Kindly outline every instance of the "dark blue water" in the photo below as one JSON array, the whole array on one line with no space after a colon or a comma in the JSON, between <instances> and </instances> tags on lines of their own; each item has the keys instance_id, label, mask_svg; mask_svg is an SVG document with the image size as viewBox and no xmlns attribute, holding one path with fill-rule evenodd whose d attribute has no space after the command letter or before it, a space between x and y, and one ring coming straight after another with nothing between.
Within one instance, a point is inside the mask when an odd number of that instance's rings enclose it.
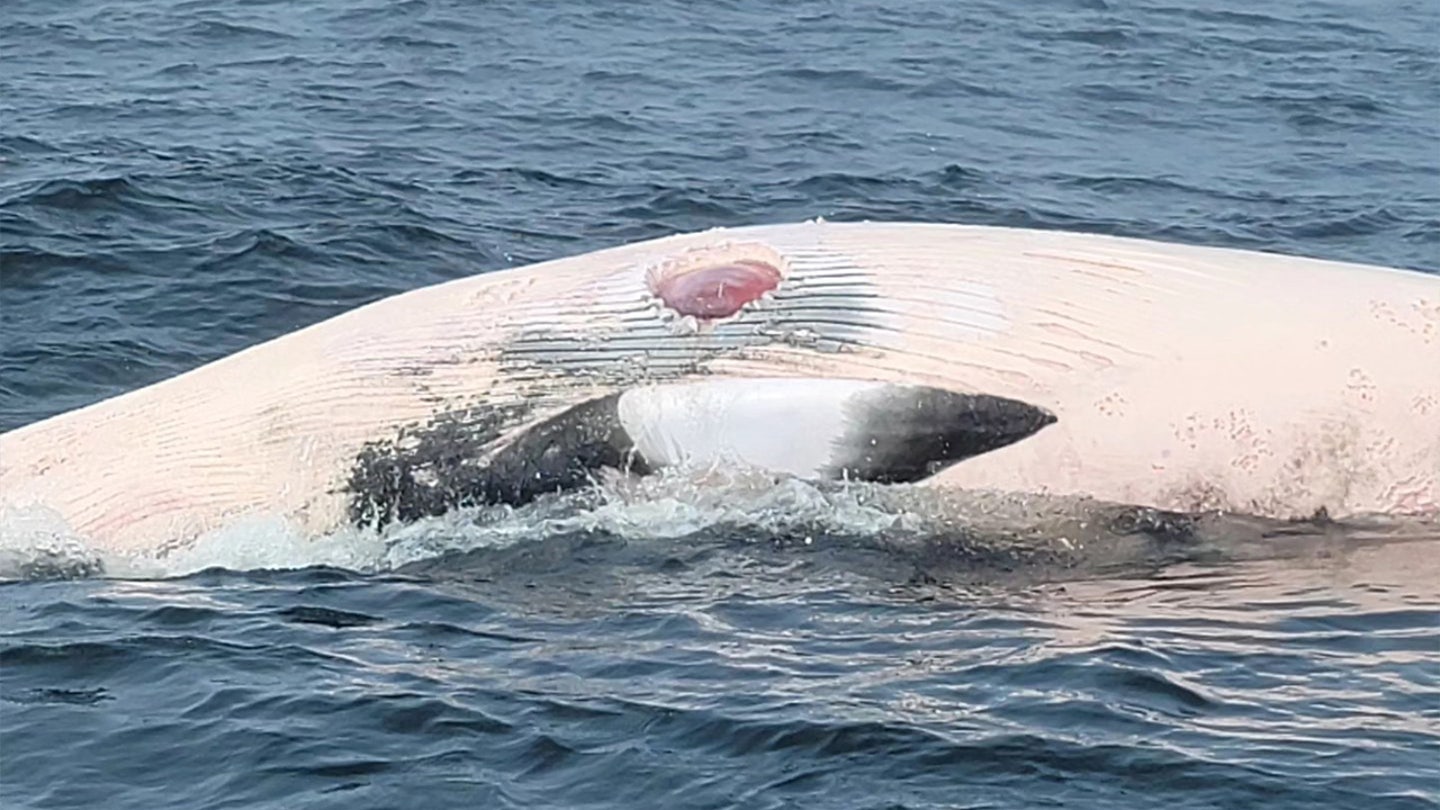
<instances>
[{"instance_id":1,"label":"dark blue water","mask_svg":"<svg viewBox=\"0 0 1440 810\"><path fill-rule=\"evenodd\" d=\"M541 3L5 0L0 6L0 431L135 388L391 293L447 279L683 230L808 218L929 220L1066 228L1279 251L1440 271L1440 10L1431 2L1084 0L851 3ZM1023 554L989 542L895 534L904 510L871 510L798 486L747 504L771 517L746 523L732 504L604 505L481 532L452 520L394 542L350 537L356 548L198 555L188 576L139 580L24 580L0 586L0 806L21 808L690 807L951 808L955 807L1430 808L1440 806L1440 558L1437 541L1305 526L1275 538L1227 530L1200 544L1144 535Z\"/></svg>"}]
</instances>

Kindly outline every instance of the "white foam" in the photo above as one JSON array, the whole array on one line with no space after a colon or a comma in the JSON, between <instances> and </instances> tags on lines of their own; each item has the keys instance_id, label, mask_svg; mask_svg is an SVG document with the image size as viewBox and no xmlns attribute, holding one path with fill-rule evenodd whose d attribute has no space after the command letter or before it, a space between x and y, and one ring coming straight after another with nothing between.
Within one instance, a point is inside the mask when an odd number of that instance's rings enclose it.
<instances>
[{"instance_id":1,"label":"white foam","mask_svg":"<svg viewBox=\"0 0 1440 810\"><path fill-rule=\"evenodd\" d=\"M997 549L1051 549L1102 556L1117 539L1112 520L1118 507L1083 499L1063 499L1012 493L938 491L927 487L840 483L819 484L742 468L675 468L641 478L609 474L592 489L541 498L523 507L496 506L464 509L379 531L351 527L323 536L303 536L280 518L249 517L203 536L193 545L158 557L105 555L89 547L52 512L40 509L0 511L0 578L68 577L97 575L127 578L177 577L209 568L248 570L332 566L364 573L382 572L441 557L583 533L597 533L640 541L679 540L719 528L727 538L752 538L759 543L778 537L805 542L823 535L864 539L893 549L922 546L937 539L958 538L972 549L977 538Z\"/></svg>"},{"instance_id":2,"label":"white foam","mask_svg":"<svg viewBox=\"0 0 1440 810\"><path fill-rule=\"evenodd\" d=\"M497 507L452 510L448 514L378 531L350 528L319 537L303 537L278 518L245 518L200 538L194 545L159 557L98 554L50 519L22 525L7 517L0 576L14 578L96 575L126 578L179 577L209 568L252 570L333 566L365 573L393 570L409 564L450 555L580 533L602 533L639 541L684 538L717 526L759 538L800 533L876 534L896 529L916 518L863 503L864 485L824 489L798 479L729 473L720 481L715 473L679 470L639 480L612 480L593 491L545 498L521 508Z\"/></svg>"},{"instance_id":3,"label":"white foam","mask_svg":"<svg viewBox=\"0 0 1440 810\"><path fill-rule=\"evenodd\" d=\"M100 554L90 547L74 532L57 512L42 506L8 507L0 507L0 580L39 578L68 578L94 575L101 570L103 564Z\"/></svg>"},{"instance_id":4,"label":"white foam","mask_svg":"<svg viewBox=\"0 0 1440 810\"><path fill-rule=\"evenodd\" d=\"M158 556L103 553L86 545L55 513L40 509L0 511L0 578L106 575L121 578L155 578L181 576L209 568L252 570L333 566L365 573L392 570L411 563L484 548L499 548L560 535L595 532L635 539L656 540L685 537L720 525L763 537L799 526L830 532L875 533L895 527L909 518L863 502L864 485L821 488L801 480L739 470L678 468L641 479L610 475L591 490L544 498L521 508L500 506L464 509L379 531L349 527L323 536L305 536L280 517L245 517L202 536L192 545Z\"/></svg>"},{"instance_id":5,"label":"white foam","mask_svg":"<svg viewBox=\"0 0 1440 810\"><path fill-rule=\"evenodd\" d=\"M374 571L384 549L383 539L376 532L357 529L348 529L317 537L308 537L295 530L289 522L278 516L247 516L201 536L193 545L172 551L162 557L112 555L105 559L107 575L130 578L179 576L210 568L222 568L234 570L272 570L295 569L316 566L330 566L363 572Z\"/></svg>"}]
</instances>

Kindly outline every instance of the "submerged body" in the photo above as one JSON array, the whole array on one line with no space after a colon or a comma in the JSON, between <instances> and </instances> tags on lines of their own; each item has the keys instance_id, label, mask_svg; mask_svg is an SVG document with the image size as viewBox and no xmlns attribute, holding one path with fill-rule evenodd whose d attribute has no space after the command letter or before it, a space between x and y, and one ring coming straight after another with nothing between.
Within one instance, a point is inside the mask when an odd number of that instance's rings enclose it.
<instances>
[{"instance_id":1,"label":"submerged body","mask_svg":"<svg viewBox=\"0 0 1440 810\"><path fill-rule=\"evenodd\" d=\"M552 488L579 486L598 468L742 462L802 475L1083 496L1174 510L1225 509L1272 517L1377 513L1434 516L1440 508L1440 276L1344 263L1090 235L950 225L805 223L682 235L450 282L389 298L152 386L0 435L0 507L53 509L85 541L110 550L161 553L244 517L280 515L303 534L408 518L478 501L518 502Z\"/></svg>"}]
</instances>

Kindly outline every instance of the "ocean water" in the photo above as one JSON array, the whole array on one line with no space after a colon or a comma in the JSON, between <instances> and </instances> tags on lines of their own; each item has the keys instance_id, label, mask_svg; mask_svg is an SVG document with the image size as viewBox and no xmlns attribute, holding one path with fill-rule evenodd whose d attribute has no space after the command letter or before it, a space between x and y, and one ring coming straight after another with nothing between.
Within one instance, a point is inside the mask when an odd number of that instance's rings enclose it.
<instances>
[{"instance_id":1,"label":"ocean water","mask_svg":"<svg viewBox=\"0 0 1440 810\"><path fill-rule=\"evenodd\" d=\"M936 521L937 505L884 489L654 480L642 492L608 490L515 511L457 513L383 536L356 534L303 545L256 524L159 569L90 578L82 566L31 559L0 586L0 806L7 808L735 807L750 808L1437 808L1440 797L1440 537L1376 526L1277 525L1220 515L1178 529L1126 510L1075 511L1072 504L982 504L973 521ZM811 218L946 221L1072 229L1296 253L1440 272L1440 8L1427 1L1082 0L919 2L526 3L6 0L0 4L0 431L131 390L399 290L678 231ZM1047 508L1062 516L1035 532L1025 522Z\"/></svg>"}]
</instances>

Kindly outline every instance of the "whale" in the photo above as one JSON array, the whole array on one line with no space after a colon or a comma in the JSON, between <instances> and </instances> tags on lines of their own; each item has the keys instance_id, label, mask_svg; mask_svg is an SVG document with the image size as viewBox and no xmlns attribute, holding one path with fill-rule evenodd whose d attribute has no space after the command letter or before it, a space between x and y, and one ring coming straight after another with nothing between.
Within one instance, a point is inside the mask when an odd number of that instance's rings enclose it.
<instances>
[{"instance_id":1,"label":"whale","mask_svg":"<svg viewBox=\"0 0 1440 810\"><path fill-rule=\"evenodd\" d=\"M1440 276L1424 272L1255 251L1070 232L951 224L816 221L687 232L398 293L159 382L0 434L0 510L44 510L95 549L162 556L249 516L276 516L302 535L413 521L463 506L524 503L590 485L610 471L639 477L670 468L741 466L817 480L1075 496L1184 512L1223 510L1265 517L1395 515L1434 519L1440 510Z\"/></svg>"}]
</instances>

